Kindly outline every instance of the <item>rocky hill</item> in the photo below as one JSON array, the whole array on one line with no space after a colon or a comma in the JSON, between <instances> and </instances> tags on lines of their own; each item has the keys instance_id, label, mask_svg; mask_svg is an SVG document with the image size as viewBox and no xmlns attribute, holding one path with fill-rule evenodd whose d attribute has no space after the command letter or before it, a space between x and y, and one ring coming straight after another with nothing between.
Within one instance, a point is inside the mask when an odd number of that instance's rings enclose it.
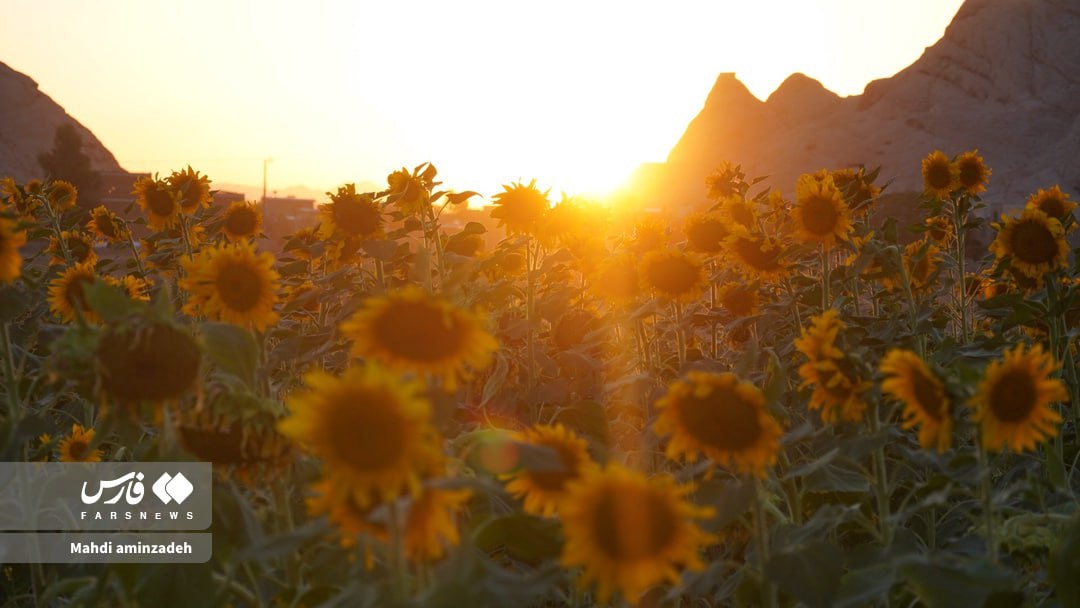
<instances>
[{"instance_id":1,"label":"rocky hill","mask_svg":"<svg viewBox=\"0 0 1080 608\"><path fill-rule=\"evenodd\" d=\"M994 171L986 199L995 207L1017 205L1035 188L1058 184L1075 194L1080 190L1080 44L1080 4L1073 0L966 0L942 38L910 66L890 78L870 82L861 95L842 98L825 89L818 81L801 74L791 75L764 103L753 96L733 74L721 74L697 117L690 124L664 164L647 168L653 176L642 195L684 209L704 201L704 178L725 159L742 164L748 175L772 175L771 183L790 193L800 172L862 164L882 167L882 176L894 178L891 192L921 190L920 158L938 148L950 155L977 147Z\"/></svg>"},{"instance_id":2,"label":"rocky hill","mask_svg":"<svg viewBox=\"0 0 1080 608\"><path fill-rule=\"evenodd\" d=\"M40 91L36 82L29 77L0 62L0 176L11 176L20 181L43 177L37 160L39 154L51 149L56 127L62 124L73 124L83 138L83 151L90 157L92 167L100 171L122 171L115 158L93 134L70 115L47 95Z\"/></svg>"}]
</instances>

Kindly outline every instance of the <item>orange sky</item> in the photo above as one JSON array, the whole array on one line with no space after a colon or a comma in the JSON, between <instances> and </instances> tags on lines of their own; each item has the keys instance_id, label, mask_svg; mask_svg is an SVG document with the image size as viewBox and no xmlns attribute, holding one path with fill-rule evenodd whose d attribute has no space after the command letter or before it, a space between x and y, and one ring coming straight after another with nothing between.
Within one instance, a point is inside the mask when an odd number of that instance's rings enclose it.
<instances>
[{"instance_id":1,"label":"orange sky","mask_svg":"<svg viewBox=\"0 0 1080 608\"><path fill-rule=\"evenodd\" d=\"M0 60L33 77L44 91L92 130L128 170L168 172L189 163L219 183L261 184L263 158L270 157L270 189L303 184L322 192L342 183L369 180L382 184L386 173L398 167L434 161L448 186L493 194L503 182L534 178L555 192L600 193L617 185L641 162L662 160L701 106L718 72L733 71L758 96L764 98L791 72L802 71L842 95L858 94L869 80L889 76L909 64L940 37L962 0L782 0L689 2L550 0L544 2L456 1L304 2L201 0L170 2L143 0L4 0L0 5L0 22L26 25L6 28L0 39Z\"/></svg>"}]
</instances>

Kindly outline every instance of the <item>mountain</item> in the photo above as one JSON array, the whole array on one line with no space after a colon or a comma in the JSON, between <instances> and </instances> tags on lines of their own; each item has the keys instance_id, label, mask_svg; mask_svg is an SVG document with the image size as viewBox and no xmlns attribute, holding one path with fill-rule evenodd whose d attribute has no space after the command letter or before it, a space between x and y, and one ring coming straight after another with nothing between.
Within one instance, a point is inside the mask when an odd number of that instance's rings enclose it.
<instances>
[{"instance_id":1,"label":"mountain","mask_svg":"<svg viewBox=\"0 0 1080 608\"><path fill-rule=\"evenodd\" d=\"M83 152L89 156L93 168L99 171L123 171L115 158L93 134L70 115L47 95L40 91L36 82L29 77L0 62L0 177L10 176L21 182L31 179L44 177L37 160L38 155L51 149L56 127L63 124L72 124L83 138Z\"/></svg>"},{"instance_id":2,"label":"mountain","mask_svg":"<svg viewBox=\"0 0 1080 608\"><path fill-rule=\"evenodd\" d=\"M770 175L770 183L790 194L799 173L857 165L882 166L882 179L894 178L890 192L921 191L921 158L937 148L950 155L977 147L993 171L985 199L994 207L1015 207L1038 188L1058 184L1075 195L1080 189L1080 44L1080 4L1074 0L966 0L939 41L927 49L917 61L894 76L869 83L862 94L842 99L805 74L792 74L765 102L756 99L732 73L720 74L700 113L694 118L663 164L647 168L652 177L640 195L686 209L705 202L704 178L725 160L741 164L748 176Z\"/></svg>"}]
</instances>

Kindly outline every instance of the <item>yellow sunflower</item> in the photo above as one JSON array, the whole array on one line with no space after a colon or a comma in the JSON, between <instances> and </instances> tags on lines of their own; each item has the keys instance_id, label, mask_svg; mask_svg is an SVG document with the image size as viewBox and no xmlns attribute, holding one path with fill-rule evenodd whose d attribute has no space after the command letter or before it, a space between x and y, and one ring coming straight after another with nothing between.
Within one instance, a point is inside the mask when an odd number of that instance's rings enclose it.
<instances>
[{"instance_id":1,"label":"yellow sunflower","mask_svg":"<svg viewBox=\"0 0 1080 608\"><path fill-rule=\"evenodd\" d=\"M404 492L416 497L420 491L421 476L441 460L441 441L431 425L431 403L422 396L423 386L418 382L403 382L398 377L375 366L351 367L339 378L317 370L304 376L305 388L294 393L286 400L291 413L277 425L281 433L306 447L323 461L327 479L332 481L332 500L348 498L363 509L379 500L391 502Z\"/></svg>"},{"instance_id":2,"label":"yellow sunflower","mask_svg":"<svg viewBox=\"0 0 1080 608\"><path fill-rule=\"evenodd\" d=\"M701 260L691 254L676 250L655 250L645 255L641 264L640 273L643 283L659 296L686 303L697 299L705 288L708 280Z\"/></svg>"},{"instance_id":3,"label":"yellow sunflower","mask_svg":"<svg viewBox=\"0 0 1080 608\"><path fill-rule=\"evenodd\" d=\"M432 562L441 559L446 553L446 548L455 546L461 542L457 521L458 516L466 510L467 504L472 495L471 491L466 489L450 489L425 486L417 496L409 503L405 517L404 544L405 553L414 562Z\"/></svg>"},{"instance_id":4,"label":"yellow sunflower","mask_svg":"<svg viewBox=\"0 0 1080 608\"><path fill-rule=\"evenodd\" d=\"M498 220L498 226L505 226L508 235L521 234L535 234L551 205L548 196L548 192L539 190L534 179L527 185L520 182L503 186L504 190L493 197L494 207L490 213L492 218Z\"/></svg>"},{"instance_id":5,"label":"yellow sunflower","mask_svg":"<svg viewBox=\"0 0 1080 608\"><path fill-rule=\"evenodd\" d=\"M668 241L668 236L666 228L657 217L646 216L635 224L631 233L625 243L626 249L636 254L641 255L658 249L666 245Z\"/></svg>"},{"instance_id":6,"label":"yellow sunflower","mask_svg":"<svg viewBox=\"0 0 1080 608\"><path fill-rule=\"evenodd\" d=\"M579 481L571 483L560 514L566 539L561 559L563 566L582 569L579 586L596 585L598 603L605 604L617 593L633 605L648 588L662 582L678 582L682 569L701 570L705 566L698 552L715 539L700 530L694 521L712 516L711 509L696 506L685 498L690 488L679 486L668 476L649 477L613 464L604 469L591 472Z\"/></svg>"},{"instance_id":7,"label":"yellow sunflower","mask_svg":"<svg viewBox=\"0 0 1080 608\"><path fill-rule=\"evenodd\" d=\"M920 292L932 287L932 281L942 258L942 250L937 246L924 240L911 242L906 246L903 253L903 262L913 290Z\"/></svg>"},{"instance_id":8,"label":"yellow sunflower","mask_svg":"<svg viewBox=\"0 0 1080 608\"><path fill-rule=\"evenodd\" d=\"M870 176L866 173L865 168L860 166L856 169L852 168L847 168L834 171L830 174L838 190L843 194L850 209L860 214L864 214L869 211L874 201L881 193L882 189L873 183L877 172L873 172Z\"/></svg>"},{"instance_id":9,"label":"yellow sunflower","mask_svg":"<svg viewBox=\"0 0 1080 608\"><path fill-rule=\"evenodd\" d=\"M907 350L891 349L880 363L880 371L886 376L881 385L881 390L904 404L902 428L908 429L919 426L919 442L924 449L937 449L940 453L945 451L951 446L953 422L951 403L942 381L916 353Z\"/></svg>"},{"instance_id":10,"label":"yellow sunflower","mask_svg":"<svg viewBox=\"0 0 1080 608\"><path fill-rule=\"evenodd\" d=\"M852 228L850 212L842 194L835 186L830 176L822 182L808 175L804 175L797 181L796 200L793 210L797 236L802 242L823 245L828 248L834 247L838 239L845 239Z\"/></svg>"},{"instance_id":11,"label":"yellow sunflower","mask_svg":"<svg viewBox=\"0 0 1080 608\"><path fill-rule=\"evenodd\" d=\"M178 201L181 209L184 213L193 214L200 208L209 206L212 200L212 194L210 190L210 181L207 177L192 169L189 165L186 169L172 173L168 180L169 188L173 195L174 200Z\"/></svg>"},{"instance_id":12,"label":"yellow sunflower","mask_svg":"<svg viewBox=\"0 0 1080 608\"><path fill-rule=\"evenodd\" d=\"M768 470L776 461L781 433L780 426L765 409L765 397L760 389L730 373L719 374L695 371L670 385L666 395L656 402L659 414L653 430L660 436L672 435L665 452L670 459L682 457L694 462L702 452L714 462L735 471L764 478Z\"/></svg>"},{"instance_id":13,"label":"yellow sunflower","mask_svg":"<svg viewBox=\"0 0 1080 608\"><path fill-rule=\"evenodd\" d=\"M924 222L926 227L925 234L935 242L943 245L951 242L954 235L954 229L952 221L948 217L941 215L934 215L926 218Z\"/></svg>"},{"instance_id":14,"label":"yellow sunflower","mask_svg":"<svg viewBox=\"0 0 1080 608\"><path fill-rule=\"evenodd\" d=\"M641 281L636 262L636 258L628 253L614 256L603 256L594 269L589 285L598 295L607 300L616 303L626 303L634 301L641 293Z\"/></svg>"},{"instance_id":15,"label":"yellow sunflower","mask_svg":"<svg viewBox=\"0 0 1080 608\"><path fill-rule=\"evenodd\" d=\"M1049 216L1063 222L1075 210L1077 203L1071 200L1068 194L1062 191L1059 186L1055 185L1049 189L1040 189L1027 199L1025 207L1037 209Z\"/></svg>"},{"instance_id":16,"label":"yellow sunflower","mask_svg":"<svg viewBox=\"0 0 1080 608\"><path fill-rule=\"evenodd\" d=\"M381 207L370 193L356 193L355 184L346 184L338 188L336 193L328 193L331 202L319 206L319 211L322 221L319 232L323 238L329 238L335 234L352 239L372 239L380 237L383 233L384 220Z\"/></svg>"},{"instance_id":17,"label":"yellow sunflower","mask_svg":"<svg viewBox=\"0 0 1080 608\"><path fill-rule=\"evenodd\" d=\"M403 168L388 175L387 179L389 187L388 193L393 204L407 214L419 215L429 203L430 194L422 179L413 175L407 169Z\"/></svg>"},{"instance_id":18,"label":"yellow sunflower","mask_svg":"<svg viewBox=\"0 0 1080 608\"><path fill-rule=\"evenodd\" d=\"M91 237L80 231L65 231L61 231L61 236L73 263L92 265L97 261L97 255L93 245L93 241ZM51 254L50 265L67 265L59 238L51 235L46 252Z\"/></svg>"},{"instance_id":19,"label":"yellow sunflower","mask_svg":"<svg viewBox=\"0 0 1080 608\"><path fill-rule=\"evenodd\" d=\"M985 164L983 158L979 155L977 149L960 154L956 157L955 164L958 184L970 194L976 195L985 191L988 180L992 172Z\"/></svg>"},{"instance_id":20,"label":"yellow sunflower","mask_svg":"<svg viewBox=\"0 0 1080 608\"><path fill-rule=\"evenodd\" d=\"M809 328L802 328L800 337L794 340L794 345L798 351L807 357L810 362L800 367L799 373L805 382L819 382L819 377L813 366L820 362L844 359L844 352L835 344L841 331L846 328L846 324L839 319L839 312L835 309L829 309L818 315L811 317Z\"/></svg>"},{"instance_id":21,"label":"yellow sunflower","mask_svg":"<svg viewBox=\"0 0 1080 608\"><path fill-rule=\"evenodd\" d=\"M942 151L934 151L922 160L922 171L925 192L943 199L949 197L952 192L960 186L956 165Z\"/></svg>"},{"instance_id":22,"label":"yellow sunflower","mask_svg":"<svg viewBox=\"0 0 1080 608\"><path fill-rule=\"evenodd\" d=\"M61 211L75 207L77 202L77 188L72 184L63 180L56 180L50 183L46 191L46 196L53 209Z\"/></svg>"},{"instance_id":23,"label":"yellow sunflower","mask_svg":"<svg viewBox=\"0 0 1080 608\"><path fill-rule=\"evenodd\" d=\"M441 379L449 390L456 390L458 378L469 378L472 370L481 370L487 366L493 353L498 347L497 340L485 329L481 316L431 296L417 286L411 285L381 296L368 298L361 309L341 325L341 332L353 342L353 355L377 360L395 371L409 371L419 374L430 374Z\"/></svg>"},{"instance_id":24,"label":"yellow sunflower","mask_svg":"<svg viewBox=\"0 0 1080 608\"><path fill-rule=\"evenodd\" d=\"M506 490L515 497L524 500L524 512L542 516L552 516L557 512L559 504L565 497L567 484L579 479L596 466L588 453L586 442L560 424L552 425L537 425L515 434L514 439L524 443L549 448L557 453L561 466L558 470L539 470L523 469L509 475Z\"/></svg>"},{"instance_id":25,"label":"yellow sunflower","mask_svg":"<svg viewBox=\"0 0 1080 608\"><path fill-rule=\"evenodd\" d=\"M737 319L745 318L757 314L759 306L759 296L757 284L729 283L720 288L717 292L717 302L733 317Z\"/></svg>"},{"instance_id":26,"label":"yellow sunflower","mask_svg":"<svg viewBox=\"0 0 1080 608\"><path fill-rule=\"evenodd\" d=\"M95 368L99 385L104 394L121 403L158 402L181 397L194 387L198 379L201 357L199 346L188 331L169 322L157 321L144 321L130 324L110 324L102 336L95 353Z\"/></svg>"},{"instance_id":27,"label":"yellow sunflower","mask_svg":"<svg viewBox=\"0 0 1080 608\"><path fill-rule=\"evenodd\" d=\"M871 387L871 383L849 376L840 370L835 361L823 361L816 365L818 380L814 387L809 404L810 410L819 410L823 421L830 424L842 421L849 422L858 422L864 419L866 404L863 398L864 393Z\"/></svg>"},{"instance_id":28,"label":"yellow sunflower","mask_svg":"<svg viewBox=\"0 0 1080 608\"><path fill-rule=\"evenodd\" d=\"M155 179L148 176L141 179L135 183L133 193L136 197L136 201L146 214L148 227L156 231L162 231L175 225L180 215L180 202L165 180Z\"/></svg>"},{"instance_id":29,"label":"yellow sunflower","mask_svg":"<svg viewBox=\"0 0 1080 608\"><path fill-rule=\"evenodd\" d=\"M203 315L209 318L263 331L276 322L279 316L273 309L278 299L277 294L279 274L273 269L274 259L270 253L258 254L250 243L243 242L233 245L223 244L213 248L204 249L193 259L181 260L187 274L180 282L180 286L191 294L183 310L189 315Z\"/></svg>"},{"instance_id":30,"label":"yellow sunflower","mask_svg":"<svg viewBox=\"0 0 1080 608\"><path fill-rule=\"evenodd\" d=\"M87 227L94 236L109 242L117 242L124 238L125 234L125 228L118 216L103 205L100 205L91 211Z\"/></svg>"},{"instance_id":31,"label":"yellow sunflower","mask_svg":"<svg viewBox=\"0 0 1080 608\"><path fill-rule=\"evenodd\" d=\"M718 209L727 222L730 227L736 225L752 231L756 229L758 220L756 207L754 203L745 199L741 196L729 196L719 201Z\"/></svg>"},{"instance_id":32,"label":"yellow sunflower","mask_svg":"<svg viewBox=\"0 0 1080 608\"><path fill-rule=\"evenodd\" d=\"M730 258L740 272L749 278L759 278L767 280L779 278L786 270L783 258L783 247L777 238L758 233L752 233L737 225L725 243Z\"/></svg>"},{"instance_id":33,"label":"yellow sunflower","mask_svg":"<svg viewBox=\"0 0 1080 608\"><path fill-rule=\"evenodd\" d=\"M94 283L97 279L92 264L80 264L68 268L58 277L51 282L49 288L49 298L50 310L65 322L71 322L76 316L76 310L88 321L93 322L98 320L97 314L90 310L83 287L88 284Z\"/></svg>"},{"instance_id":34,"label":"yellow sunflower","mask_svg":"<svg viewBox=\"0 0 1080 608\"><path fill-rule=\"evenodd\" d=\"M254 203L243 201L235 201L224 212L222 222L222 229L228 239L232 241L245 240L257 236L260 230L262 221L262 213L258 206Z\"/></svg>"},{"instance_id":35,"label":"yellow sunflower","mask_svg":"<svg viewBox=\"0 0 1080 608\"><path fill-rule=\"evenodd\" d=\"M0 282L9 283L13 281L21 275L22 258L19 249L27 242L25 231L18 229L18 222L0 216Z\"/></svg>"},{"instance_id":36,"label":"yellow sunflower","mask_svg":"<svg viewBox=\"0 0 1080 608\"><path fill-rule=\"evenodd\" d=\"M690 250L708 254L715 254L723 251L723 246L730 233L721 213L712 210L712 212L698 213L689 216L684 225L684 230Z\"/></svg>"},{"instance_id":37,"label":"yellow sunflower","mask_svg":"<svg viewBox=\"0 0 1080 608\"><path fill-rule=\"evenodd\" d=\"M993 225L997 230L997 237L989 247L999 260L1006 257L1011 258L1011 267L1032 279L1041 279L1046 273L1065 266L1069 250L1062 225L1057 219L1049 216L1039 209L1028 207L1023 210L1019 217L1002 216L1002 221Z\"/></svg>"},{"instance_id":38,"label":"yellow sunflower","mask_svg":"<svg viewBox=\"0 0 1080 608\"><path fill-rule=\"evenodd\" d=\"M484 248L484 240L482 235L473 233L469 234L461 233L450 236L446 241L444 247L444 252L451 253L468 258L476 258L481 254Z\"/></svg>"},{"instance_id":39,"label":"yellow sunflower","mask_svg":"<svg viewBox=\"0 0 1080 608\"><path fill-rule=\"evenodd\" d=\"M95 429L86 429L78 424L73 424L71 434L60 441L58 446L60 462L102 462L103 452L99 449L90 450L90 446L93 442L95 435Z\"/></svg>"},{"instance_id":40,"label":"yellow sunflower","mask_svg":"<svg viewBox=\"0 0 1080 608\"><path fill-rule=\"evenodd\" d=\"M989 364L972 400L974 411L973 420L980 425L983 447L989 450L1019 452L1035 449L1039 442L1055 436L1062 418L1052 407L1053 403L1070 399L1063 381L1053 377L1059 367L1052 355L1038 345L1028 350L1022 343L1004 353L1003 359Z\"/></svg>"},{"instance_id":41,"label":"yellow sunflower","mask_svg":"<svg viewBox=\"0 0 1080 608\"><path fill-rule=\"evenodd\" d=\"M741 195L745 189L745 174L739 165L733 165L728 161L724 161L715 171L706 178L707 195L711 200L718 201L731 195Z\"/></svg>"}]
</instances>

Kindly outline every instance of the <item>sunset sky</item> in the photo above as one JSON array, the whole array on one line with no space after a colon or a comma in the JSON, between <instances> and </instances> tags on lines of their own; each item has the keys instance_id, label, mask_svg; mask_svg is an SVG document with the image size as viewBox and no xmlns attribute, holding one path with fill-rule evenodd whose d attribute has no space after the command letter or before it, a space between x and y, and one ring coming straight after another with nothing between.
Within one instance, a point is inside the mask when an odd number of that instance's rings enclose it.
<instances>
[{"instance_id":1,"label":"sunset sky","mask_svg":"<svg viewBox=\"0 0 1080 608\"><path fill-rule=\"evenodd\" d=\"M543 2L479 1L298 2L195 0L172 2L140 0L2 0L0 21L9 25L0 36L0 60L35 79L43 90L98 136L127 170L168 172L189 163L219 183L261 184L263 158L272 157L269 174L271 190L302 184L323 192L345 182L375 181L381 186L388 171L431 160L449 186L494 194L502 183L533 178L556 191L601 193L619 184L641 161L662 161L701 106L718 73L732 71L763 99L791 72L802 71L841 95L858 94L869 80L890 76L912 62L941 36L962 0L782 0L689 2L550 0Z\"/></svg>"}]
</instances>

